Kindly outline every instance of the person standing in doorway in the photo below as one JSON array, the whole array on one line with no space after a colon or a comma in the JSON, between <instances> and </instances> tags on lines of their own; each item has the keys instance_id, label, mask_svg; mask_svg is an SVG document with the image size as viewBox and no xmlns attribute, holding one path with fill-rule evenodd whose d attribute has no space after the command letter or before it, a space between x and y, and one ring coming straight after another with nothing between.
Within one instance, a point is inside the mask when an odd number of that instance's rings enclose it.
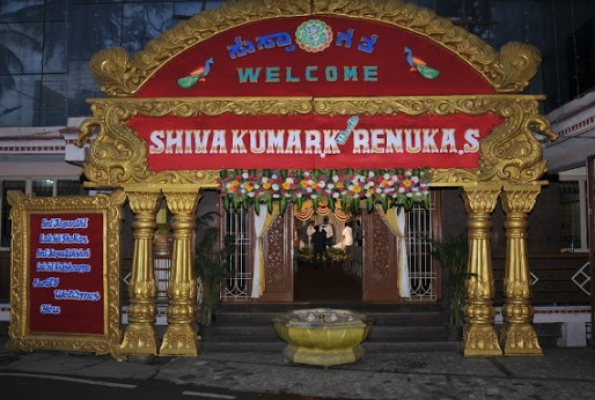
<instances>
[{"instance_id":1,"label":"person standing in doorway","mask_svg":"<svg viewBox=\"0 0 595 400\"><path fill-rule=\"evenodd\" d=\"M312 237L315 231L315 222L314 220L310 220L307 227L307 235L308 239L307 244L308 246L312 246Z\"/></svg>"},{"instance_id":2,"label":"person standing in doorway","mask_svg":"<svg viewBox=\"0 0 595 400\"><path fill-rule=\"evenodd\" d=\"M314 232L312 236L312 243L313 249L314 261L318 266L322 266L324 263L324 253L326 249L326 241L327 241L325 232L321 230L317 224L314 228Z\"/></svg>"},{"instance_id":3,"label":"person standing in doorway","mask_svg":"<svg viewBox=\"0 0 595 400\"><path fill-rule=\"evenodd\" d=\"M342 240L337 244L332 247L343 249L345 249L345 248L353 245L353 234L352 223L349 221L345 223L345 226L342 232Z\"/></svg>"},{"instance_id":4,"label":"person standing in doorway","mask_svg":"<svg viewBox=\"0 0 595 400\"><path fill-rule=\"evenodd\" d=\"M322 230L326 235L326 247L331 247L334 243L334 229L333 225L329 223L329 219L328 217L324 217L323 219Z\"/></svg>"},{"instance_id":5,"label":"person standing in doorway","mask_svg":"<svg viewBox=\"0 0 595 400\"><path fill-rule=\"evenodd\" d=\"M300 238L299 247L301 249L305 247L311 246L311 238L314 231L314 223L313 221L309 221L303 225L300 229L300 235L299 233Z\"/></svg>"}]
</instances>

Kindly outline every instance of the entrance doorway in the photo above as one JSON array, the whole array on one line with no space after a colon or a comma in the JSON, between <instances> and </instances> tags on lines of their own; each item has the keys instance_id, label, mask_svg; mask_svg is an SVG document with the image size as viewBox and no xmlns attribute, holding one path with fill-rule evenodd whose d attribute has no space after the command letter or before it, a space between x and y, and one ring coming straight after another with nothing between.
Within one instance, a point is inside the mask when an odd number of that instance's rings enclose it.
<instances>
[{"instance_id":1,"label":"entrance doorway","mask_svg":"<svg viewBox=\"0 0 595 400\"><path fill-rule=\"evenodd\" d=\"M294 303L316 303L320 304L335 303L350 303L362 301L362 280L361 267L362 243L359 217L357 221L356 230L351 236L359 239L354 240L352 245L343 248L337 246L342 240L342 233L347 223L353 227L354 223L353 218L339 218L332 212L326 215L313 215L305 221L295 216L293 221L294 227ZM314 256L314 248L311 237L312 228L308 229L311 225L322 231L323 226L329 227L332 234L328 247L324 252L323 261L317 260Z\"/></svg>"},{"instance_id":2,"label":"entrance doorway","mask_svg":"<svg viewBox=\"0 0 595 400\"><path fill-rule=\"evenodd\" d=\"M313 263L300 259L300 240L308 244L308 239L300 239L301 231L311 218L320 225L324 216L312 213L306 216L296 216L295 210L276 215L261 238L256 237L254 227L254 213L250 210L235 210L223 211L222 235L232 234L236 239L236 253L232 258L234 272L227 282L222 298L224 302L295 303L342 303L355 302L372 303L435 302L439 297L439 273L432 262L430 237L439 237L440 215L439 196L431 196L430 209L415 207L407 213L403 237L395 234L380 211L368 212L362 209L354 218L354 231L361 230L361 240L354 239L347 260L332 263L330 268L316 269ZM335 223L335 231L339 236L347 218L338 218L329 211L329 222ZM262 246L263 263L259 266L254 260L255 248ZM253 294L260 285L265 288L257 298Z\"/></svg>"}]
</instances>

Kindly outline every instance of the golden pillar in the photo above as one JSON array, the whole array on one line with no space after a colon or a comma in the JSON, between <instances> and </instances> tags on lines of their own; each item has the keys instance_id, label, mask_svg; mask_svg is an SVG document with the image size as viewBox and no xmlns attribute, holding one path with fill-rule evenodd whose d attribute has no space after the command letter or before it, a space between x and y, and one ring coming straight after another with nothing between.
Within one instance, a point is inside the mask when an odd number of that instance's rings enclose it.
<instances>
[{"instance_id":1,"label":"golden pillar","mask_svg":"<svg viewBox=\"0 0 595 400\"><path fill-rule=\"evenodd\" d=\"M492 225L491 216L501 189L499 184L483 184L475 186L465 186L462 194L468 214L469 255L468 266L469 277L466 285L467 297L464 308L465 320L463 339L463 355L468 356L495 356L502 355L493 323L495 313L493 305L494 285L491 260L490 241L490 233Z\"/></svg>"},{"instance_id":2,"label":"golden pillar","mask_svg":"<svg viewBox=\"0 0 595 400\"><path fill-rule=\"evenodd\" d=\"M134 250L132 268L132 274L129 288L130 300L128 311L129 324L126 329L121 347L121 353L129 355L156 355L157 351L155 327L156 308L155 301L157 291L153 265L153 236L157 226L156 219L156 213L159 208L162 198L161 192L127 192L130 206L136 217L132 224L134 240Z\"/></svg>"},{"instance_id":3,"label":"golden pillar","mask_svg":"<svg viewBox=\"0 0 595 400\"><path fill-rule=\"evenodd\" d=\"M198 340L196 323L197 317L197 284L192 263L193 259L192 236L195 225L195 214L200 195L197 188L196 192L182 191L164 191L169 209L173 215L171 226L173 234L173 241L172 258L168 291L169 302L168 313L168 327L165 332L159 355L166 356L194 356L198 355Z\"/></svg>"},{"instance_id":4,"label":"golden pillar","mask_svg":"<svg viewBox=\"0 0 595 400\"><path fill-rule=\"evenodd\" d=\"M506 264L503 285L503 291L505 298L503 309L503 324L500 341L505 355L543 355L532 323L534 310L530 302L531 294L527 242L526 235L528 226L527 215L533 208L541 189L541 185L504 185L504 191L501 196L503 209L507 217L505 223L507 242Z\"/></svg>"}]
</instances>

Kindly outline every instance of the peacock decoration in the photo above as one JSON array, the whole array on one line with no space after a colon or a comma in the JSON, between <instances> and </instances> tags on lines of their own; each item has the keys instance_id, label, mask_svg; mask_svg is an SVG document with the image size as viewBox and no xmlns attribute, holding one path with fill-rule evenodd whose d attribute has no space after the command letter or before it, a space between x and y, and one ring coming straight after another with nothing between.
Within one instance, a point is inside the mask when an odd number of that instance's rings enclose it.
<instances>
[{"instance_id":1,"label":"peacock decoration","mask_svg":"<svg viewBox=\"0 0 595 400\"><path fill-rule=\"evenodd\" d=\"M410 67L410 71L415 72L417 71L421 76L427 79L434 79L438 77L440 73L438 70L428 66L426 62L419 58L414 56L412 51L409 47L405 46L404 48L404 52L406 55L406 60Z\"/></svg>"},{"instance_id":2,"label":"peacock decoration","mask_svg":"<svg viewBox=\"0 0 595 400\"><path fill-rule=\"evenodd\" d=\"M199 67L194 70L187 76L178 79L177 82L178 86L184 89L188 89L193 87L199 82L205 82L207 76L211 70L211 66L214 62L213 57L207 59L203 65Z\"/></svg>"}]
</instances>

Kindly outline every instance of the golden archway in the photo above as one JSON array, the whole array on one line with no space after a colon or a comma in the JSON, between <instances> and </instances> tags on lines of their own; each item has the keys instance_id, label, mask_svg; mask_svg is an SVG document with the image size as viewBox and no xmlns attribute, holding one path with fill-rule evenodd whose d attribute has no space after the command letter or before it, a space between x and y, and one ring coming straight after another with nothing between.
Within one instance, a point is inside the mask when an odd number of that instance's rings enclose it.
<instances>
[{"instance_id":1,"label":"golden archway","mask_svg":"<svg viewBox=\"0 0 595 400\"><path fill-rule=\"evenodd\" d=\"M424 8L398 1L357 1L345 2L297 0L227 2L219 9L205 11L165 33L132 58L121 48L103 50L93 57L90 69L107 98L89 99L93 115L82 124L78 144L83 145L95 134L84 169L90 187L124 188L137 219L134 272L131 293L130 323L121 350L126 354L156 354L154 319L154 281L151 277L152 256L147 227L153 225L158 201L164 196L173 215L174 244L170 290L169 326L159 353L163 355L195 355L198 351L194 326L196 288L192 281L190 240L193 214L204 188L217 188L221 168L154 167L150 146L138 127L162 121L190 124L192 120L252 118L299 120L311 117L327 122L356 115L370 120L391 118L441 120L461 116L480 119L488 115L501 122L492 126L479 145L477 166L433 167L431 173L431 187L461 187L467 211L470 247L468 297L465 312L464 354L469 356L542 354L532 323L533 308L530 303L526 238L527 218L545 181L539 181L546 170L539 139L556 137L545 118L538 113L538 103L544 97L521 94L537 71L541 60L538 50L524 43L509 43L497 51L475 36ZM313 18L344 25L373 26L396 34L444 56L446 71L465 68L457 73L461 80L442 87L420 81L425 90L410 87L405 93L382 91L378 94L363 89L350 96L322 95L313 84L311 94L282 95L267 86L263 96L251 90L236 96L224 84L205 86L200 95L189 95L179 89L164 91L164 82L183 70L185 60L223 37L242 44L241 33L259 26L274 26L277 21L299 23ZM499 198L507 215L506 226L508 240L505 286L504 326L499 339L494 329L493 286L490 245L491 214ZM369 34L360 45L362 50L369 51L374 36ZM467 93L457 93L457 86L467 87ZM375 70L368 70L368 79L373 79ZM278 79L275 70L270 70L272 80ZM286 84L294 75L285 75Z\"/></svg>"}]
</instances>

